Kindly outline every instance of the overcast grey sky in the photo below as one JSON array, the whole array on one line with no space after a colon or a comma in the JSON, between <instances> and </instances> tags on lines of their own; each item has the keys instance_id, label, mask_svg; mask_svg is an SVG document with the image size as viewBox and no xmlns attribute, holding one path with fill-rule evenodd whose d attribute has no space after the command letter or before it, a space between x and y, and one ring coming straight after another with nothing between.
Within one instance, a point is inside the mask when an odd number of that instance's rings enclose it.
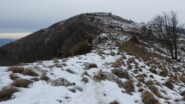
<instances>
[{"instance_id":1,"label":"overcast grey sky","mask_svg":"<svg viewBox=\"0 0 185 104\"><path fill-rule=\"evenodd\" d=\"M52 24L54 23L78 14L80 13L91 12L111 12L116 15L118 15L122 17L127 19L131 19L136 22L146 22L150 20L154 16L161 13L162 12L167 12L173 10L177 12L180 20L185 23L185 0L0 0L0 33L9 32L33 32L39 29L47 27Z\"/></svg>"}]
</instances>

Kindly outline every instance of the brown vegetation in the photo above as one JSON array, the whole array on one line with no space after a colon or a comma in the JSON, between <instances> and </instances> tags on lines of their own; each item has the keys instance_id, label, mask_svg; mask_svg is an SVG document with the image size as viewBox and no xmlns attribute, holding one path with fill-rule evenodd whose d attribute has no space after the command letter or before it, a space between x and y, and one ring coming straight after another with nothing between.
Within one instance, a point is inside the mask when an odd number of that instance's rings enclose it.
<instances>
[{"instance_id":1,"label":"brown vegetation","mask_svg":"<svg viewBox=\"0 0 185 104\"><path fill-rule=\"evenodd\" d=\"M10 71L12 71L14 73L19 73L25 75L34 76L38 76L38 74L31 69L26 69L22 67L11 67L7 70Z\"/></svg>"},{"instance_id":2,"label":"brown vegetation","mask_svg":"<svg viewBox=\"0 0 185 104\"><path fill-rule=\"evenodd\" d=\"M86 69L97 68L98 66L96 64L92 63L89 63L86 65Z\"/></svg>"},{"instance_id":3,"label":"brown vegetation","mask_svg":"<svg viewBox=\"0 0 185 104\"><path fill-rule=\"evenodd\" d=\"M156 58L164 60L167 60L165 61L170 62L168 58L162 56L156 53L151 52L148 50L147 49L147 45L146 45L143 43L137 43L130 39L130 40L123 44L119 47L120 51L124 51L123 50L130 54L135 56L135 57L139 59L140 58L144 60L146 62L153 61L155 57Z\"/></svg>"},{"instance_id":4,"label":"brown vegetation","mask_svg":"<svg viewBox=\"0 0 185 104\"><path fill-rule=\"evenodd\" d=\"M12 84L12 86L18 87L22 87L27 88L32 82L32 81L25 79L17 79L19 80L15 80Z\"/></svg>"},{"instance_id":5,"label":"brown vegetation","mask_svg":"<svg viewBox=\"0 0 185 104\"><path fill-rule=\"evenodd\" d=\"M66 71L72 74L76 73L70 69L66 69Z\"/></svg>"},{"instance_id":6,"label":"brown vegetation","mask_svg":"<svg viewBox=\"0 0 185 104\"><path fill-rule=\"evenodd\" d=\"M120 104L118 101L114 101L109 104Z\"/></svg>"},{"instance_id":7,"label":"brown vegetation","mask_svg":"<svg viewBox=\"0 0 185 104\"><path fill-rule=\"evenodd\" d=\"M127 71L125 71L121 69L113 69L112 72L114 74L118 77L121 78L130 79L130 77Z\"/></svg>"},{"instance_id":8,"label":"brown vegetation","mask_svg":"<svg viewBox=\"0 0 185 104\"><path fill-rule=\"evenodd\" d=\"M125 64L122 60L121 58L119 59L113 63L112 62L112 67L119 67L123 65L125 66Z\"/></svg>"},{"instance_id":9,"label":"brown vegetation","mask_svg":"<svg viewBox=\"0 0 185 104\"><path fill-rule=\"evenodd\" d=\"M12 71L14 73L23 73L24 72L24 68L22 67L11 67L7 70L9 71Z\"/></svg>"},{"instance_id":10,"label":"brown vegetation","mask_svg":"<svg viewBox=\"0 0 185 104\"><path fill-rule=\"evenodd\" d=\"M43 76L42 75L40 79L42 80L47 81L49 80L49 77L45 75L44 75Z\"/></svg>"},{"instance_id":11,"label":"brown vegetation","mask_svg":"<svg viewBox=\"0 0 185 104\"><path fill-rule=\"evenodd\" d=\"M125 82L122 84L122 86L126 91L129 95L130 94L135 91L135 87L132 80L129 80Z\"/></svg>"},{"instance_id":12,"label":"brown vegetation","mask_svg":"<svg viewBox=\"0 0 185 104\"><path fill-rule=\"evenodd\" d=\"M168 80L168 81L164 83L165 86L173 90L174 87L173 82L172 80Z\"/></svg>"},{"instance_id":13,"label":"brown vegetation","mask_svg":"<svg viewBox=\"0 0 185 104\"><path fill-rule=\"evenodd\" d=\"M21 78L14 73L11 73L13 74L9 74L11 75L9 76L11 80L15 80L19 78Z\"/></svg>"},{"instance_id":14,"label":"brown vegetation","mask_svg":"<svg viewBox=\"0 0 185 104\"><path fill-rule=\"evenodd\" d=\"M95 74L94 79L98 81L105 80L107 77L105 73L101 71L96 75Z\"/></svg>"},{"instance_id":15,"label":"brown vegetation","mask_svg":"<svg viewBox=\"0 0 185 104\"><path fill-rule=\"evenodd\" d=\"M160 98L164 98L163 97L159 91L158 88L153 85L149 86L149 88L154 94Z\"/></svg>"},{"instance_id":16,"label":"brown vegetation","mask_svg":"<svg viewBox=\"0 0 185 104\"><path fill-rule=\"evenodd\" d=\"M184 91L180 94L183 96L183 100L185 101L185 91Z\"/></svg>"},{"instance_id":17,"label":"brown vegetation","mask_svg":"<svg viewBox=\"0 0 185 104\"><path fill-rule=\"evenodd\" d=\"M34 76L38 76L38 74L31 69L24 69L24 72L21 74L25 75Z\"/></svg>"},{"instance_id":18,"label":"brown vegetation","mask_svg":"<svg viewBox=\"0 0 185 104\"><path fill-rule=\"evenodd\" d=\"M89 82L89 79L85 77L84 76L81 80L82 82L87 83Z\"/></svg>"},{"instance_id":19,"label":"brown vegetation","mask_svg":"<svg viewBox=\"0 0 185 104\"><path fill-rule=\"evenodd\" d=\"M142 100L144 104L160 104L158 100L148 91L145 91L142 95Z\"/></svg>"},{"instance_id":20,"label":"brown vegetation","mask_svg":"<svg viewBox=\"0 0 185 104\"><path fill-rule=\"evenodd\" d=\"M5 101L11 99L13 94L16 92L18 92L18 89L14 87L4 87L0 92L0 101Z\"/></svg>"}]
</instances>

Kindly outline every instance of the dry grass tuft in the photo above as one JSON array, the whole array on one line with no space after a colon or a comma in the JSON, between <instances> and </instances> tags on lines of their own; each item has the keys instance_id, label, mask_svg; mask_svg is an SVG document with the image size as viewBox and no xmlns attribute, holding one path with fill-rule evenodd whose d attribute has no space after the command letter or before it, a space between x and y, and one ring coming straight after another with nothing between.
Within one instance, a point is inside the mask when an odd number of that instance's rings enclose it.
<instances>
[{"instance_id":1,"label":"dry grass tuft","mask_svg":"<svg viewBox=\"0 0 185 104\"><path fill-rule=\"evenodd\" d=\"M120 104L118 101L114 101L109 104Z\"/></svg>"},{"instance_id":2,"label":"dry grass tuft","mask_svg":"<svg viewBox=\"0 0 185 104\"><path fill-rule=\"evenodd\" d=\"M13 94L16 92L18 92L18 89L14 87L4 87L0 92L0 102L3 101L5 101L11 99Z\"/></svg>"},{"instance_id":3,"label":"dry grass tuft","mask_svg":"<svg viewBox=\"0 0 185 104\"><path fill-rule=\"evenodd\" d=\"M161 70L159 74L160 76L167 77L169 72L168 71L165 67L164 65L161 69Z\"/></svg>"},{"instance_id":4,"label":"dry grass tuft","mask_svg":"<svg viewBox=\"0 0 185 104\"><path fill-rule=\"evenodd\" d=\"M20 77L13 73L11 74L9 75L11 76L9 76L11 80L15 80L20 78Z\"/></svg>"},{"instance_id":5,"label":"dry grass tuft","mask_svg":"<svg viewBox=\"0 0 185 104\"><path fill-rule=\"evenodd\" d=\"M114 74L118 77L121 78L130 79L130 77L127 71L126 71L119 69L113 69L112 72Z\"/></svg>"},{"instance_id":6,"label":"dry grass tuft","mask_svg":"<svg viewBox=\"0 0 185 104\"><path fill-rule=\"evenodd\" d=\"M154 81L153 80L149 80L144 83L148 86L150 86L154 85Z\"/></svg>"},{"instance_id":7,"label":"dry grass tuft","mask_svg":"<svg viewBox=\"0 0 185 104\"><path fill-rule=\"evenodd\" d=\"M122 59L118 59L118 60L113 63L112 62L112 67L121 67L123 64L125 66L124 60L123 62Z\"/></svg>"},{"instance_id":8,"label":"dry grass tuft","mask_svg":"<svg viewBox=\"0 0 185 104\"><path fill-rule=\"evenodd\" d=\"M47 81L49 80L49 77L45 75L44 75L43 76L42 75L40 79L42 80Z\"/></svg>"},{"instance_id":9,"label":"dry grass tuft","mask_svg":"<svg viewBox=\"0 0 185 104\"><path fill-rule=\"evenodd\" d=\"M38 76L38 74L31 69L25 69L23 73L21 74L25 75L34 76Z\"/></svg>"},{"instance_id":10,"label":"dry grass tuft","mask_svg":"<svg viewBox=\"0 0 185 104\"><path fill-rule=\"evenodd\" d=\"M82 82L87 83L89 82L89 79L85 77L84 76L81 80Z\"/></svg>"},{"instance_id":11,"label":"dry grass tuft","mask_svg":"<svg viewBox=\"0 0 185 104\"><path fill-rule=\"evenodd\" d=\"M32 82L32 81L25 79L17 79L19 80L15 80L12 84L12 86L18 87L22 87L27 88Z\"/></svg>"},{"instance_id":12,"label":"dry grass tuft","mask_svg":"<svg viewBox=\"0 0 185 104\"><path fill-rule=\"evenodd\" d=\"M153 86L149 86L149 88L154 94L160 98L164 98L159 91L158 88L152 85Z\"/></svg>"},{"instance_id":13,"label":"dry grass tuft","mask_svg":"<svg viewBox=\"0 0 185 104\"><path fill-rule=\"evenodd\" d=\"M122 84L122 86L126 91L126 93L131 94L133 94L131 93L135 91L135 87L132 80L129 80L125 82Z\"/></svg>"},{"instance_id":14,"label":"dry grass tuft","mask_svg":"<svg viewBox=\"0 0 185 104\"><path fill-rule=\"evenodd\" d=\"M180 94L183 96L183 100L185 101L185 91L184 91Z\"/></svg>"},{"instance_id":15,"label":"dry grass tuft","mask_svg":"<svg viewBox=\"0 0 185 104\"><path fill-rule=\"evenodd\" d=\"M144 104L160 104L158 100L148 91L145 91L142 95L142 100Z\"/></svg>"},{"instance_id":16,"label":"dry grass tuft","mask_svg":"<svg viewBox=\"0 0 185 104\"><path fill-rule=\"evenodd\" d=\"M75 72L70 69L66 69L66 71L72 74L75 74Z\"/></svg>"},{"instance_id":17,"label":"dry grass tuft","mask_svg":"<svg viewBox=\"0 0 185 104\"><path fill-rule=\"evenodd\" d=\"M86 65L86 69L97 68L98 66L96 64L92 63L89 63Z\"/></svg>"},{"instance_id":18,"label":"dry grass tuft","mask_svg":"<svg viewBox=\"0 0 185 104\"><path fill-rule=\"evenodd\" d=\"M94 79L97 81L101 81L106 79L107 77L105 73L101 71L99 71L97 75L94 76Z\"/></svg>"},{"instance_id":19,"label":"dry grass tuft","mask_svg":"<svg viewBox=\"0 0 185 104\"><path fill-rule=\"evenodd\" d=\"M127 64L136 63L135 60L135 58L131 57L133 58L129 58L127 61Z\"/></svg>"},{"instance_id":20,"label":"dry grass tuft","mask_svg":"<svg viewBox=\"0 0 185 104\"><path fill-rule=\"evenodd\" d=\"M184 76L179 78L181 82L185 83L185 77Z\"/></svg>"},{"instance_id":21,"label":"dry grass tuft","mask_svg":"<svg viewBox=\"0 0 185 104\"><path fill-rule=\"evenodd\" d=\"M168 81L164 83L165 86L173 90L174 87L173 82L172 80L168 80Z\"/></svg>"},{"instance_id":22,"label":"dry grass tuft","mask_svg":"<svg viewBox=\"0 0 185 104\"><path fill-rule=\"evenodd\" d=\"M12 71L14 73L23 73L24 72L24 68L22 67L11 67L7 70L9 71Z\"/></svg>"},{"instance_id":23,"label":"dry grass tuft","mask_svg":"<svg viewBox=\"0 0 185 104\"><path fill-rule=\"evenodd\" d=\"M25 75L34 76L38 76L38 74L31 69L26 69L22 67L11 67L7 70L12 72L15 73L19 73Z\"/></svg>"}]
</instances>

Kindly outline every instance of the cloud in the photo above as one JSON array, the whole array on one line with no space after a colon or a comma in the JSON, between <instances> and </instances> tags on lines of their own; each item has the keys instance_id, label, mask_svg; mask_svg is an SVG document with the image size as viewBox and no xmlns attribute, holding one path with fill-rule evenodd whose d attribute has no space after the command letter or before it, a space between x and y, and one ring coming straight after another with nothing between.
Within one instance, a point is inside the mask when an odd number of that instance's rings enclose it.
<instances>
[{"instance_id":1,"label":"cloud","mask_svg":"<svg viewBox=\"0 0 185 104\"><path fill-rule=\"evenodd\" d=\"M169 10L174 10L178 12L180 20L184 22L185 14L184 15L185 8L184 3L185 5L185 0L0 0L0 28L16 28L31 29L36 30L42 28L44 28L54 23L78 14L88 12L112 12L112 13L120 16L127 19L131 19L137 22L145 22L149 21L152 17L162 12L171 11Z\"/></svg>"}]
</instances>

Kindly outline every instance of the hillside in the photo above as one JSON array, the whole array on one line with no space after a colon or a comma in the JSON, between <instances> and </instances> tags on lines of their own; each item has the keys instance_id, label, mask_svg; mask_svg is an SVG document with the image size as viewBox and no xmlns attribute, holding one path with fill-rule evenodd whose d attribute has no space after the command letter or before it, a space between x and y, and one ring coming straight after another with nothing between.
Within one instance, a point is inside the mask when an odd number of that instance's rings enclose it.
<instances>
[{"instance_id":1,"label":"hillside","mask_svg":"<svg viewBox=\"0 0 185 104\"><path fill-rule=\"evenodd\" d=\"M0 67L0 104L80 104L185 104L185 63L183 55L185 55L183 49L179 51L179 57L183 57L181 62L177 62L171 59L169 52L159 44L151 42L153 40L147 40L141 25L131 21L126 20L117 16L107 13L93 13L91 14L82 14L71 18L53 25L49 28L38 31L14 43L4 46L0 48L1 52L0 61L1 65L14 65L18 63L23 63L15 66ZM13 58L16 54L19 59ZM15 52L11 56L9 52ZM179 39L184 40L183 36ZM14 49L13 46L17 46Z\"/></svg>"},{"instance_id":2,"label":"hillside","mask_svg":"<svg viewBox=\"0 0 185 104\"><path fill-rule=\"evenodd\" d=\"M106 21L112 20L116 22L121 22L129 23L129 21L128 21L116 16L112 16L108 14L101 14L100 12L100 16L97 12L97 14L83 14L76 16L73 17L67 20L59 22L45 29L40 30L11 44L6 45L0 48L0 65L11 65L18 64L24 62L33 62L37 60L42 60L51 59L55 57L65 57L70 55L73 54L73 52L70 53L67 51L72 51L75 46L82 42L86 42L90 43L94 37L103 32L109 31L112 30L108 28L113 28L115 27L111 27L111 24L107 24L104 22L104 18ZM115 23L112 25L116 24L118 23ZM116 26L119 28L121 27Z\"/></svg>"}]
</instances>

